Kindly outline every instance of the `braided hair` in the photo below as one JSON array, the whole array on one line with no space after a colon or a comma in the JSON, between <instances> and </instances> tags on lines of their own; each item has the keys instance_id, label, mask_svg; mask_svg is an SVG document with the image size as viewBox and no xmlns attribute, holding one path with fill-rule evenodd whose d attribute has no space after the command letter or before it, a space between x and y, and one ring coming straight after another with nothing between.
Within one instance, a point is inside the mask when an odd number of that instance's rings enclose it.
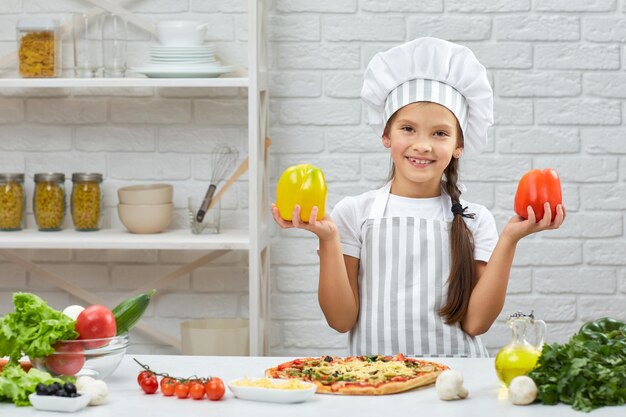
<instances>
[{"instance_id":1,"label":"braided hair","mask_svg":"<svg viewBox=\"0 0 626 417\"><path fill-rule=\"evenodd\" d=\"M467 207L462 208L460 201L461 192L457 185L458 173L458 158L453 158L444 172L446 179L444 183L445 190L451 198L454 216L450 233L451 253L451 264L448 285L447 298L445 304L438 312L444 319L447 324L453 324L461 321L467 312L471 293L476 283L476 273L474 265L474 247L473 236L462 217L474 218L474 214L464 212Z\"/></svg>"}]
</instances>

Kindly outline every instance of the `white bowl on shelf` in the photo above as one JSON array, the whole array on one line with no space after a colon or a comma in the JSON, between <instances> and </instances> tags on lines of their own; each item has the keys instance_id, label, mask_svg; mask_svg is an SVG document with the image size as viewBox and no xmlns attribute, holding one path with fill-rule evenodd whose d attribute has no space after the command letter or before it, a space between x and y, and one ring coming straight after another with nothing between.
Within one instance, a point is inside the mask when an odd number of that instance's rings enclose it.
<instances>
[{"instance_id":1,"label":"white bowl on shelf","mask_svg":"<svg viewBox=\"0 0 626 417\"><path fill-rule=\"evenodd\" d=\"M154 184L145 184L123 187L118 189L118 199L120 204L139 205L154 205L171 203L173 196L173 188L171 184L162 184L156 183Z\"/></svg>"},{"instance_id":2,"label":"white bowl on shelf","mask_svg":"<svg viewBox=\"0 0 626 417\"><path fill-rule=\"evenodd\" d=\"M155 204L150 205L134 204L118 204L118 215L123 225L127 228L129 232L137 234L150 234L159 233L168 227L171 222L174 209L173 203Z\"/></svg>"},{"instance_id":3,"label":"white bowl on shelf","mask_svg":"<svg viewBox=\"0 0 626 417\"><path fill-rule=\"evenodd\" d=\"M192 20L165 20L157 23L158 38L161 44L167 46L197 46L203 43L206 30L208 24Z\"/></svg>"}]
</instances>

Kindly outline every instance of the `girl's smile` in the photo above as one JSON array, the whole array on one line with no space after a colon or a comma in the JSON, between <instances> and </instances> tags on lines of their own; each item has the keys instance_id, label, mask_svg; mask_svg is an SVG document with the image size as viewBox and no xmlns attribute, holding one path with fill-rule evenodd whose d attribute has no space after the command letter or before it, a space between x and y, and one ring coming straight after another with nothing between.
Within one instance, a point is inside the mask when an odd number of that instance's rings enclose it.
<instances>
[{"instance_id":1,"label":"girl's smile","mask_svg":"<svg viewBox=\"0 0 626 417\"><path fill-rule=\"evenodd\" d=\"M416 168L421 169L429 168L434 161L432 159L428 159L421 157L414 157L406 156L405 158L407 159L410 165Z\"/></svg>"}]
</instances>

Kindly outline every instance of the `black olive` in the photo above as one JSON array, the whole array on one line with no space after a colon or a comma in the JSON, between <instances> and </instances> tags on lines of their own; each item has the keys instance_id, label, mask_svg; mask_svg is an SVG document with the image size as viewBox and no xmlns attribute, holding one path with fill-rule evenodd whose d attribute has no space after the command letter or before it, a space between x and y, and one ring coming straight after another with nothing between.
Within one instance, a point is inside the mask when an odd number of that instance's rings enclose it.
<instances>
[{"instance_id":1,"label":"black olive","mask_svg":"<svg viewBox=\"0 0 626 417\"><path fill-rule=\"evenodd\" d=\"M62 388L57 391L56 391L54 395L60 397L67 397L70 395Z\"/></svg>"},{"instance_id":2,"label":"black olive","mask_svg":"<svg viewBox=\"0 0 626 417\"><path fill-rule=\"evenodd\" d=\"M77 391L75 385L70 382L66 382L65 384L64 382L63 389L69 394L76 393Z\"/></svg>"},{"instance_id":3,"label":"black olive","mask_svg":"<svg viewBox=\"0 0 626 417\"><path fill-rule=\"evenodd\" d=\"M50 395L51 393L49 389L49 387L42 383L38 383L36 387L36 393L39 395Z\"/></svg>"},{"instance_id":4,"label":"black olive","mask_svg":"<svg viewBox=\"0 0 626 417\"><path fill-rule=\"evenodd\" d=\"M330 356L325 356L324 361L327 362L332 362L333 360L334 359Z\"/></svg>"},{"instance_id":5,"label":"black olive","mask_svg":"<svg viewBox=\"0 0 626 417\"><path fill-rule=\"evenodd\" d=\"M57 382L54 382L48 386L49 391L51 395L53 394L62 388L61 384Z\"/></svg>"}]
</instances>

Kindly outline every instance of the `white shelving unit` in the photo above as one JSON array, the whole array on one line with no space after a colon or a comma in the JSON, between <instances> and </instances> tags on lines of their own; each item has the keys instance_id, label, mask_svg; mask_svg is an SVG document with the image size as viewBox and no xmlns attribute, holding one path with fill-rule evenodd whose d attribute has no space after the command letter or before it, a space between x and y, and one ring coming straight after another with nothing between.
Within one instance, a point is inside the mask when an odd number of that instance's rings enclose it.
<instances>
[{"instance_id":1,"label":"white shelving unit","mask_svg":"<svg viewBox=\"0 0 626 417\"><path fill-rule=\"evenodd\" d=\"M217 235L193 235L187 230L175 230L153 235L135 235L123 230L111 229L88 233L65 230L58 232L41 232L30 229L17 232L0 233L0 255L30 271L35 272L56 286L89 303L104 303L97 295L84 290L61 277L24 258L11 249L91 249L126 250L141 249L164 250L198 250L207 251L206 255L154 281L153 285L138 289L132 293L155 288L159 288L230 251L247 251L249 255L249 308L250 354L254 356L267 354L269 350L270 313L269 308L269 234L268 230L269 208L269 174L265 141L268 136L269 116L269 100L267 88L266 41L266 12L263 0L248 0L248 69L245 77L203 78L130 78L108 79L103 78L87 79L61 78L38 79L0 78L0 88L79 88L92 87L113 88L224 87L242 87L248 90L248 156L249 230L223 230ZM137 327L162 342L180 348L180 341L165 334L155 327L140 323Z\"/></svg>"}]
</instances>

